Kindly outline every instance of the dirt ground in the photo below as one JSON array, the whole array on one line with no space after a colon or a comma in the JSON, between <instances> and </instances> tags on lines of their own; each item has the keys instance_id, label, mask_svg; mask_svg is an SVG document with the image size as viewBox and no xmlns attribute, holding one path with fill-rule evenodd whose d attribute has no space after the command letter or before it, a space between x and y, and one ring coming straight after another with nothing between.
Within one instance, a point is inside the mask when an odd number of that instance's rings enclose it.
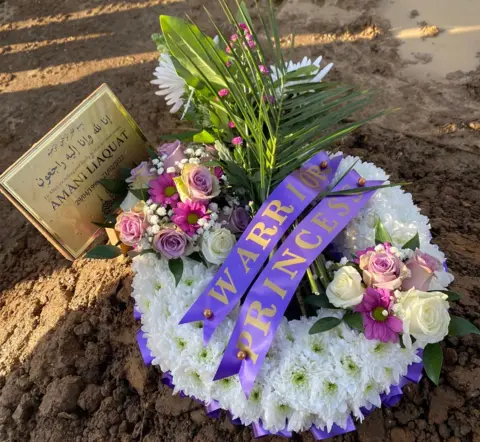
<instances>
[{"instance_id":1,"label":"dirt ground","mask_svg":"<svg viewBox=\"0 0 480 442\"><path fill-rule=\"evenodd\" d=\"M225 414L215 420L206 417L202 409L189 399L175 397L159 383L160 370L144 367L136 343L130 291L132 276L128 262L67 261L2 197L0 203L0 441L170 441L175 442L252 441L251 429L233 426ZM478 1L464 0L453 1L457 21L436 24L435 1L368 0L278 0L277 5L285 45L295 30L298 47L293 57L322 55L336 64L330 78L378 89L377 109L399 107L398 111L365 127L341 143L342 150L370 159L390 172L394 180L412 181L409 191L431 221L433 237L447 255L456 279L453 287L465 296L452 310L480 325L480 71L476 54L480 29L471 24L472 17L479 17ZM158 30L158 14L182 15L187 13L208 31L208 23L202 11L203 4L218 15L215 0L63 0L0 0L0 172L5 169L100 84L108 83L153 143L163 134L178 130L179 125L150 85L157 58L149 35ZM423 379L419 385L406 387L402 402L392 409L377 410L353 433L336 439L340 441L480 441L480 336L447 339L440 388ZM419 34L416 39L395 29L401 23ZM314 441L309 433L293 436L296 441ZM424 31L438 25L440 33ZM264 440L278 441L282 438L270 437ZM419 5L410 11L405 5Z\"/></svg>"}]
</instances>

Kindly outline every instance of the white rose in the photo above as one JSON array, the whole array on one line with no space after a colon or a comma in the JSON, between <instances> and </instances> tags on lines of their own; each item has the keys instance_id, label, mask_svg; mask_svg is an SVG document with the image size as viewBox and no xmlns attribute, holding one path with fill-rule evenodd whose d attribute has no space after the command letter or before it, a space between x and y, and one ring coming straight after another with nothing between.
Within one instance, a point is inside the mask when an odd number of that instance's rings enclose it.
<instances>
[{"instance_id":1,"label":"white rose","mask_svg":"<svg viewBox=\"0 0 480 442\"><path fill-rule=\"evenodd\" d=\"M213 264L222 264L234 246L236 241L235 236L228 230L224 228L220 228L210 232L206 237L204 236L202 240L201 249L204 256L207 261Z\"/></svg>"},{"instance_id":2,"label":"white rose","mask_svg":"<svg viewBox=\"0 0 480 442\"><path fill-rule=\"evenodd\" d=\"M450 316L448 312L449 304L447 300L448 296L440 292L423 292L413 288L405 292L395 291L396 302L393 308L394 313L403 321L404 339L404 343L408 346L412 345L410 335L422 344L435 343L441 341L448 333L448 329L450 321Z\"/></svg>"},{"instance_id":3,"label":"white rose","mask_svg":"<svg viewBox=\"0 0 480 442\"><path fill-rule=\"evenodd\" d=\"M354 306L362 302L365 289L362 283L362 277L353 266L344 266L335 272L333 281L327 286L326 293L329 300L335 307L345 308Z\"/></svg>"}]
</instances>

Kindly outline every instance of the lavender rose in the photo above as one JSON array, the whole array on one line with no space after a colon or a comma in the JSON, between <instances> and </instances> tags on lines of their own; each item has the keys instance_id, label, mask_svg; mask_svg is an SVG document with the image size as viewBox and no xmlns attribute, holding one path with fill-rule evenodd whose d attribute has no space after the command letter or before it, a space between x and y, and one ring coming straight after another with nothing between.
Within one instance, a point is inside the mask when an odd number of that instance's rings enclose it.
<instances>
[{"instance_id":1,"label":"lavender rose","mask_svg":"<svg viewBox=\"0 0 480 442\"><path fill-rule=\"evenodd\" d=\"M209 200L219 195L220 191L220 185L218 180L210 171L210 169L204 166L193 164L186 164L183 169L180 177L174 178L175 183L181 199L184 201L188 200L201 202L205 203Z\"/></svg>"},{"instance_id":2,"label":"lavender rose","mask_svg":"<svg viewBox=\"0 0 480 442\"><path fill-rule=\"evenodd\" d=\"M149 162L145 161L139 164L138 166L131 170L131 174L129 178L126 179L126 182L131 184L132 189L139 189L148 187L149 183L152 179L156 178L157 175L149 171L153 166Z\"/></svg>"},{"instance_id":3,"label":"lavender rose","mask_svg":"<svg viewBox=\"0 0 480 442\"><path fill-rule=\"evenodd\" d=\"M127 212L123 212L117 217L117 221L115 226L115 230L119 231L119 237L122 242L127 245L133 246L139 243L145 231L146 227L145 215L141 212L141 213L130 211Z\"/></svg>"},{"instance_id":4,"label":"lavender rose","mask_svg":"<svg viewBox=\"0 0 480 442\"><path fill-rule=\"evenodd\" d=\"M405 264L396 255L391 252L389 243L384 245L378 245L374 248L370 248L365 251L358 253L360 269L363 271L363 279L366 285L371 287L392 290L399 288L402 284L402 281L408 276L409 272Z\"/></svg>"},{"instance_id":5,"label":"lavender rose","mask_svg":"<svg viewBox=\"0 0 480 442\"><path fill-rule=\"evenodd\" d=\"M402 290L406 291L412 288L422 291L428 291L430 283L434 276L434 272L440 270L442 267L442 263L432 256L417 249L412 257L406 262L406 266L410 271L411 276L405 279L402 284Z\"/></svg>"},{"instance_id":6,"label":"lavender rose","mask_svg":"<svg viewBox=\"0 0 480 442\"><path fill-rule=\"evenodd\" d=\"M228 226L232 233L242 233L247 227L250 222L250 217L247 212L243 207L236 207L231 213Z\"/></svg>"},{"instance_id":7,"label":"lavender rose","mask_svg":"<svg viewBox=\"0 0 480 442\"><path fill-rule=\"evenodd\" d=\"M167 158L164 159L164 168L165 170L170 167L175 167L175 162L181 162L182 159L186 158L183 151L183 147L180 141L176 140L175 142L170 143L166 143L158 147L158 152L160 156L167 155Z\"/></svg>"},{"instance_id":8,"label":"lavender rose","mask_svg":"<svg viewBox=\"0 0 480 442\"><path fill-rule=\"evenodd\" d=\"M175 259L188 254L189 248L188 238L184 232L171 228L164 228L154 236L153 243L154 249L161 253L166 259Z\"/></svg>"}]
</instances>

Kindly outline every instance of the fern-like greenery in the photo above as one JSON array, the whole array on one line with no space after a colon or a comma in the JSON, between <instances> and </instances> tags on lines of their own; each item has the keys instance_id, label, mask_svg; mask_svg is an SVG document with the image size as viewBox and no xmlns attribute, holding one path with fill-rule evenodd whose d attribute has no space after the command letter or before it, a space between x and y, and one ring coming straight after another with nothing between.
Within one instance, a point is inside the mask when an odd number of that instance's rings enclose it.
<instances>
[{"instance_id":1,"label":"fern-like greenery","mask_svg":"<svg viewBox=\"0 0 480 442\"><path fill-rule=\"evenodd\" d=\"M192 99L202 111L203 116L208 115L211 123L208 128L216 142L220 164L227 175L231 184L245 188L257 207L264 201L279 182L317 153L370 119L380 114L352 123L350 116L370 103L373 93L350 86L325 82L311 82L317 72L317 66L309 66L287 73L273 6L270 2L267 15L258 14L262 25L259 33L255 28L244 3L237 3L238 11L235 16L224 0L219 0L229 24L235 31L234 42L224 34L211 15L207 12L219 36L217 43L200 31L194 23L170 16L161 16L160 21L165 43L174 61L178 74L183 77L192 91ZM244 139L241 146L231 145L232 121L235 127L235 134ZM219 98L219 92L224 89L228 91L226 96ZM275 72L275 81L266 71Z\"/></svg>"}]
</instances>

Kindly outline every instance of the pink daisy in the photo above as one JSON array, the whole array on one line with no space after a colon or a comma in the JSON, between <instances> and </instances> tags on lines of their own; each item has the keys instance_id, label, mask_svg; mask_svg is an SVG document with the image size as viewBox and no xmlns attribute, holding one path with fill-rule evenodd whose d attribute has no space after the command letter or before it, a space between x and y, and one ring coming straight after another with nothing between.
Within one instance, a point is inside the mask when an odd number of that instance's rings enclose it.
<instances>
[{"instance_id":1,"label":"pink daisy","mask_svg":"<svg viewBox=\"0 0 480 442\"><path fill-rule=\"evenodd\" d=\"M179 199L179 195L171 174L165 173L150 182L150 187L148 191L151 198L154 203L167 204L174 208L177 204Z\"/></svg>"},{"instance_id":2,"label":"pink daisy","mask_svg":"<svg viewBox=\"0 0 480 442\"><path fill-rule=\"evenodd\" d=\"M174 209L174 214L171 218L174 223L178 226L186 233L190 236L193 236L200 227L198 221L203 218L208 220L210 216L206 214L206 207L199 202L192 202L189 200L184 203L180 202Z\"/></svg>"},{"instance_id":3,"label":"pink daisy","mask_svg":"<svg viewBox=\"0 0 480 442\"><path fill-rule=\"evenodd\" d=\"M384 342L398 342L398 333L403 332L403 322L392 314L391 309L393 303L391 299L392 292L385 289L377 289L368 287L361 303L355 309L356 312L361 312L362 314L366 338L371 340L375 339Z\"/></svg>"}]
</instances>

